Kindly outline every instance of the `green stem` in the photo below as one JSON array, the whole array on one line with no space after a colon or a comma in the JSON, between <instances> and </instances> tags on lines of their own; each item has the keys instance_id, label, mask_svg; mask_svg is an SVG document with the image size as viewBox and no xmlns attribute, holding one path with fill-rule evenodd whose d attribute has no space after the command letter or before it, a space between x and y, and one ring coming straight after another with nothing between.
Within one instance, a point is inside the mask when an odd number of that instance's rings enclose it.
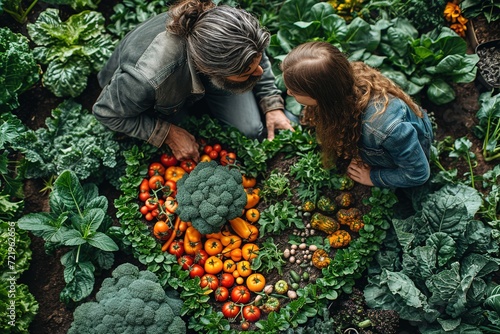
<instances>
[{"instance_id":1,"label":"green stem","mask_svg":"<svg viewBox=\"0 0 500 334\"><path fill-rule=\"evenodd\" d=\"M473 169L470 157L467 153L466 157L467 155L467 161L468 163L471 176L471 184L472 188L475 188L475 183L474 178Z\"/></svg>"}]
</instances>

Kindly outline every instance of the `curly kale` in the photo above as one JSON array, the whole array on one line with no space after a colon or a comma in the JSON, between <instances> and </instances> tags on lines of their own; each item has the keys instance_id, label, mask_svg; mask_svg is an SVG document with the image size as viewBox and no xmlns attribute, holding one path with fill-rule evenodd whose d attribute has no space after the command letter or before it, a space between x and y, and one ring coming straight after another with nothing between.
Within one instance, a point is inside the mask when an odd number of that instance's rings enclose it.
<instances>
[{"instance_id":1,"label":"curly kale","mask_svg":"<svg viewBox=\"0 0 500 334\"><path fill-rule=\"evenodd\" d=\"M73 322L67 334L77 334L84 333L88 334L117 333L186 334L186 325L180 316L182 301L176 296L171 296L171 292L166 293L160 284L156 275L149 271L140 271L134 264L126 263L117 267L113 272L111 277L104 280L100 289L96 296L96 302L86 302L75 309Z\"/></svg>"},{"instance_id":2,"label":"curly kale","mask_svg":"<svg viewBox=\"0 0 500 334\"><path fill-rule=\"evenodd\" d=\"M178 203L177 213L182 220L191 222L200 233L205 234L218 232L227 221L240 216L247 202L247 196L242 185L242 177L239 170L219 165L214 161L199 163L190 174L186 174L177 183L177 194L176 198Z\"/></svg>"}]
</instances>

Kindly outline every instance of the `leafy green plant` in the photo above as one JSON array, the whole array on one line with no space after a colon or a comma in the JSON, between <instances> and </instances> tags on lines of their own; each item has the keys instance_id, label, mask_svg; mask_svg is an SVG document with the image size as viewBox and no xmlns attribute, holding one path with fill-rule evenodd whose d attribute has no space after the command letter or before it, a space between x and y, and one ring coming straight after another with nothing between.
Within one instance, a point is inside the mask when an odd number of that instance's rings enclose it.
<instances>
[{"instance_id":1,"label":"leafy green plant","mask_svg":"<svg viewBox=\"0 0 500 334\"><path fill-rule=\"evenodd\" d=\"M462 184L445 186L420 199L413 205L418 209L415 214L405 219L393 219L394 230L390 231L395 237L396 243L386 243L382 250L384 255L378 263L378 273L370 278L364 292L367 305L372 308L398 311L401 318L416 323L421 333L477 331L485 319L482 306L487 288L492 276L499 268L499 259L494 256L498 253L498 244L492 240L490 228L474 217L481 205L481 196L476 190Z\"/></svg>"},{"instance_id":2,"label":"leafy green plant","mask_svg":"<svg viewBox=\"0 0 500 334\"><path fill-rule=\"evenodd\" d=\"M432 103L440 105L455 100L455 94L450 82L457 83L471 82L475 79L479 57L475 54L467 54L467 42L448 27L437 27L433 30L419 36L417 29L405 18L380 18L376 21L366 21L359 16L348 23L341 17L335 14L333 8L328 3L309 0L287 0L279 10L280 28L276 34L272 36L269 52L274 59L273 70L280 75L279 61L295 46L311 40L322 40L332 44L348 55L351 61L362 61L371 66L379 69L383 74L391 79L409 94L416 97L423 89ZM284 90L282 78L278 75L277 80L278 86Z\"/></svg>"},{"instance_id":3,"label":"leafy green plant","mask_svg":"<svg viewBox=\"0 0 500 334\"><path fill-rule=\"evenodd\" d=\"M110 36L104 33L104 18L101 13L87 10L71 16L63 23L59 17L59 10L54 8L48 8L39 15L35 23L27 24L28 33L36 46L33 50L34 57L43 64L47 65L43 78L43 84L55 95L59 97L78 97L87 86L87 79L90 74L98 72L110 56L114 48L114 42Z\"/></svg>"},{"instance_id":4,"label":"leafy green plant","mask_svg":"<svg viewBox=\"0 0 500 334\"><path fill-rule=\"evenodd\" d=\"M476 158L475 153L471 150L472 146L472 142L466 137L456 138L452 151L449 154L450 157L455 158L463 158L466 162L469 169L469 173L464 173L469 175L471 186L473 188L475 188L475 180L473 168L475 167L473 162Z\"/></svg>"},{"instance_id":5,"label":"leafy green plant","mask_svg":"<svg viewBox=\"0 0 500 334\"><path fill-rule=\"evenodd\" d=\"M442 14L446 4L447 0L371 0L364 4L364 8L372 13L377 13L379 17L392 18L398 17L410 20L415 27L420 32L425 32L444 25L445 21Z\"/></svg>"},{"instance_id":6,"label":"leafy green plant","mask_svg":"<svg viewBox=\"0 0 500 334\"><path fill-rule=\"evenodd\" d=\"M263 241L258 253L257 257L252 260L251 266L252 270L257 271L262 271L268 273L275 269L276 269L280 277L283 273L283 266L286 262L283 257L282 252L278 248L272 237L270 237Z\"/></svg>"},{"instance_id":7,"label":"leafy green plant","mask_svg":"<svg viewBox=\"0 0 500 334\"><path fill-rule=\"evenodd\" d=\"M99 4L101 0L41 0L44 2L54 5L68 5L72 8L77 11L81 11L85 8L88 8L97 9Z\"/></svg>"},{"instance_id":8,"label":"leafy green plant","mask_svg":"<svg viewBox=\"0 0 500 334\"><path fill-rule=\"evenodd\" d=\"M332 180L333 170L327 170L323 168L320 153L316 150L310 151L305 154L299 154L299 160L294 165L290 167L290 175L300 182L297 191L299 199L303 201L310 200L315 203L316 203L320 196L322 188L332 186Z\"/></svg>"},{"instance_id":9,"label":"leafy green plant","mask_svg":"<svg viewBox=\"0 0 500 334\"><path fill-rule=\"evenodd\" d=\"M261 198L266 201L275 200L285 193L285 197L292 198L292 193L290 187L290 182L286 175L274 169L269 175L262 183L260 194Z\"/></svg>"},{"instance_id":10,"label":"leafy green plant","mask_svg":"<svg viewBox=\"0 0 500 334\"><path fill-rule=\"evenodd\" d=\"M40 128L34 131L28 129L17 137L12 146L17 150L24 154L27 163L26 178L48 178L54 175L58 175L64 170L69 169L73 171L81 181L93 176L96 180L103 181L105 170L103 166L110 169L116 167L119 145L113 138L114 134L97 121L91 113L83 109L81 105L72 100L67 100L51 111L53 116L46 119L46 128Z\"/></svg>"},{"instance_id":11,"label":"leafy green plant","mask_svg":"<svg viewBox=\"0 0 500 334\"><path fill-rule=\"evenodd\" d=\"M26 23L28 15L39 0L33 0L26 9L23 4L23 0L2 0L0 3L0 14L2 13L2 9L12 17L19 23Z\"/></svg>"},{"instance_id":12,"label":"leafy green plant","mask_svg":"<svg viewBox=\"0 0 500 334\"><path fill-rule=\"evenodd\" d=\"M66 303L82 301L85 297L89 296L93 289L95 280L94 273L96 269L110 269L114 261L114 256L112 252L118 250L118 246L109 235L112 221L107 213L108 203L106 197L98 195L98 190L95 184L89 183L82 185L74 172L68 170L61 173L54 183L53 190L49 198L50 212L31 213L23 216L18 220L18 228L31 231L35 235L45 240L45 247L48 252L60 248L67 247L67 251L61 258L61 262L65 268L64 277L66 284L60 295L62 301Z\"/></svg>"},{"instance_id":13,"label":"leafy green plant","mask_svg":"<svg viewBox=\"0 0 500 334\"><path fill-rule=\"evenodd\" d=\"M500 158L500 93L493 95L493 91L481 93L479 99L480 107L476 115L479 123L474 129L474 132L477 137L483 140L483 144L482 151L485 161L491 161Z\"/></svg>"},{"instance_id":14,"label":"leafy green plant","mask_svg":"<svg viewBox=\"0 0 500 334\"><path fill-rule=\"evenodd\" d=\"M0 311L4 315L0 320L0 331L3 333L28 333L29 327L38 311L39 306L33 295L31 294L27 285L19 281L21 274L26 271L29 267L32 256L32 252L30 248L31 240L27 232L17 228L15 221L6 221L0 220L0 237L2 241L0 245Z\"/></svg>"},{"instance_id":15,"label":"leafy green plant","mask_svg":"<svg viewBox=\"0 0 500 334\"><path fill-rule=\"evenodd\" d=\"M267 233L279 233L289 228L294 227L300 229L304 229L305 227L302 220L298 215L296 206L292 204L289 200L285 200L271 205L261 212L259 223L259 234L261 237Z\"/></svg>"},{"instance_id":16,"label":"leafy green plant","mask_svg":"<svg viewBox=\"0 0 500 334\"><path fill-rule=\"evenodd\" d=\"M30 49L28 38L18 33L14 33L8 28L0 28L0 111L6 112L11 111L19 107L18 96L31 87L39 80L39 68Z\"/></svg>"},{"instance_id":17,"label":"leafy green plant","mask_svg":"<svg viewBox=\"0 0 500 334\"><path fill-rule=\"evenodd\" d=\"M459 4L464 16L468 18L476 17L482 14L486 18L488 23L495 21L500 19L500 3L494 0L462 0Z\"/></svg>"},{"instance_id":18,"label":"leafy green plant","mask_svg":"<svg viewBox=\"0 0 500 334\"><path fill-rule=\"evenodd\" d=\"M111 23L107 26L107 30L109 31L120 39L122 39L125 35L139 24L145 21L149 18L166 10L167 9L168 1L164 0L154 0L146 2L141 0L125 0L113 7L114 13L110 17Z\"/></svg>"}]
</instances>

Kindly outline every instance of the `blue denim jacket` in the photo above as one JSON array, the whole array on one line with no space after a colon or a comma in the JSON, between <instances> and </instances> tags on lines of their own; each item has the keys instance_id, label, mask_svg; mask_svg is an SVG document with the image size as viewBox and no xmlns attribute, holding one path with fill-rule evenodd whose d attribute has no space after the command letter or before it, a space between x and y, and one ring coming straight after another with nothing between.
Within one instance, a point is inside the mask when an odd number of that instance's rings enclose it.
<instances>
[{"instance_id":1,"label":"blue denim jacket","mask_svg":"<svg viewBox=\"0 0 500 334\"><path fill-rule=\"evenodd\" d=\"M372 101L362 115L362 132L360 150L360 155L363 161L371 166L370 178L375 186L389 188L405 188L421 185L430 178L430 167L429 163L430 149L433 138L432 126L426 112L423 118L419 118L403 101L392 97L385 112L377 114L376 103Z\"/></svg>"},{"instance_id":2,"label":"blue denim jacket","mask_svg":"<svg viewBox=\"0 0 500 334\"><path fill-rule=\"evenodd\" d=\"M168 18L168 12L157 15L138 26L124 37L98 75L99 84L104 88L93 107L93 113L98 120L112 130L144 140L153 145L159 147L164 143L171 123L185 112L187 108L205 95L206 89L189 56L184 40L165 31ZM253 89L262 112L284 108L280 90L276 88L268 57L264 53L261 63L264 73L259 82Z\"/></svg>"}]
</instances>

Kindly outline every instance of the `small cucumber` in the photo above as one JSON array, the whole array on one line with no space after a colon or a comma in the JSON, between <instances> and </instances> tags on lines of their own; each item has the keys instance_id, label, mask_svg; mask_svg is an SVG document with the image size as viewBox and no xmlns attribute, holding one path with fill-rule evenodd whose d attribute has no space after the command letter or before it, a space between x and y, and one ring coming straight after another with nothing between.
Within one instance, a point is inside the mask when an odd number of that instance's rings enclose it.
<instances>
[{"instance_id":1,"label":"small cucumber","mask_svg":"<svg viewBox=\"0 0 500 334\"><path fill-rule=\"evenodd\" d=\"M305 271L302 276L302 279L306 282L309 280L310 276L308 272L306 271Z\"/></svg>"},{"instance_id":2,"label":"small cucumber","mask_svg":"<svg viewBox=\"0 0 500 334\"><path fill-rule=\"evenodd\" d=\"M299 289L300 285L299 284L294 282L295 283L291 283L291 286L293 290L295 290Z\"/></svg>"},{"instance_id":3,"label":"small cucumber","mask_svg":"<svg viewBox=\"0 0 500 334\"><path fill-rule=\"evenodd\" d=\"M290 270L290 277L293 282L291 283L300 283L301 278L299 274L293 270Z\"/></svg>"}]
</instances>

